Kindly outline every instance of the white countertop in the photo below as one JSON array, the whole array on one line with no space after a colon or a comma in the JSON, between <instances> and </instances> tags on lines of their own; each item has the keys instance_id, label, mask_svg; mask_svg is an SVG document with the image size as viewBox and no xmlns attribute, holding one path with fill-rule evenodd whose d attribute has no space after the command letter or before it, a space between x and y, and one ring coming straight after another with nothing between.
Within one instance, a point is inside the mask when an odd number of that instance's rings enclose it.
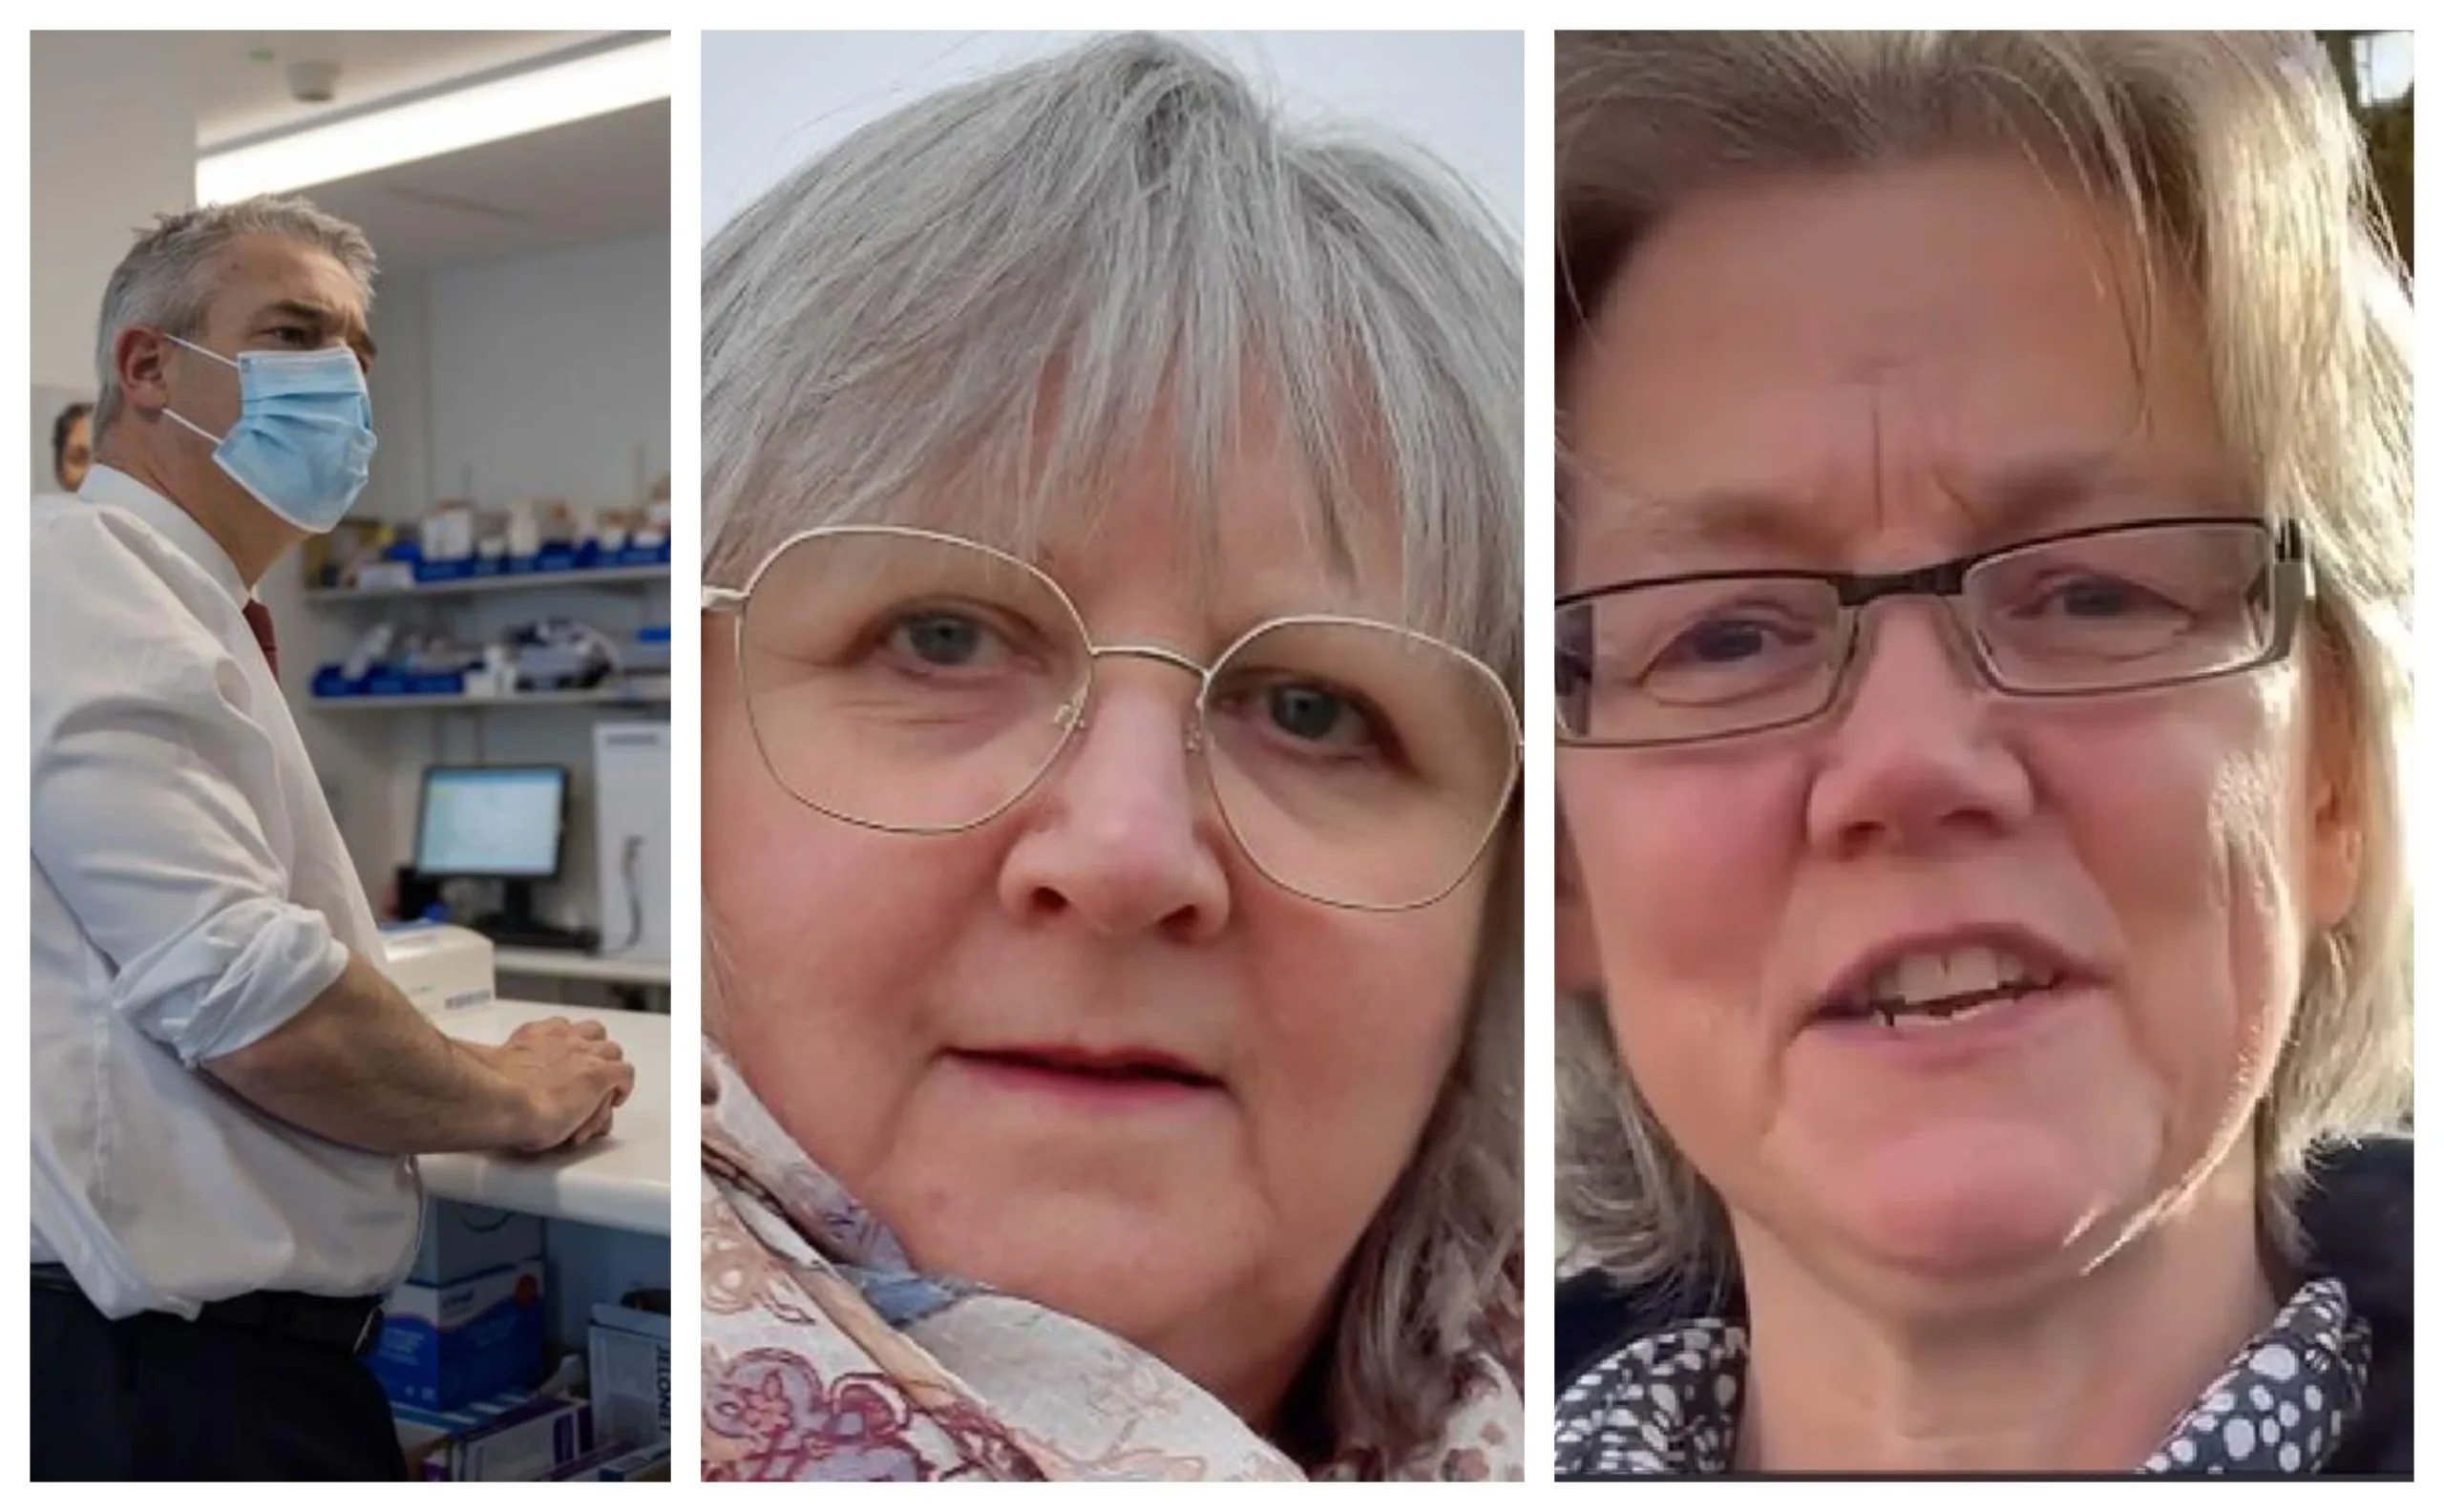
<instances>
[{"instance_id":1,"label":"white countertop","mask_svg":"<svg viewBox=\"0 0 2444 1512\"><path fill-rule=\"evenodd\" d=\"M604 1024L638 1071L634 1089L606 1137L578 1151L535 1157L461 1154L428 1155L419 1161L429 1193L435 1197L665 1236L671 1231L671 1090L670 1019L663 1015L503 1001L434 1016L436 1026L454 1038L484 1043L501 1043L522 1023L554 1017L595 1019Z\"/></svg>"},{"instance_id":2,"label":"white countertop","mask_svg":"<svg viewBox=\"0 0 2444 1512\"><path fill-rule=\"evenodd\" d=\"M495 947L494 960L496 975L543 976L567 980L585 980L636 985L669 986L670 969L667 960L596 956L579 952L506 947Z\"/></svg>"}]
</instances>

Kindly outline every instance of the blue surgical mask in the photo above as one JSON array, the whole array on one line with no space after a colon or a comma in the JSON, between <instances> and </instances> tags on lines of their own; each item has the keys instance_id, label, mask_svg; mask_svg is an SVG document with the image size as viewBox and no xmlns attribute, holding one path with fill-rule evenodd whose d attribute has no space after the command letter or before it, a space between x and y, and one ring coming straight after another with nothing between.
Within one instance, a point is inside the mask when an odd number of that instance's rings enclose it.
<instances>
[{"instance_id":1,"label":"blue surgical mask","mask_svg":"<svg viewBox=\"0 0 2444 1512\"><path fill-rule=\"evenodd\" d=\"M248 350L233 359L171 335L171 342L237 368L241 389L240 416L225 436L215 437L174 410L163 411L202 438L216 443L215 461L222 471L277 515L305 531L327 533L348 514L368 482L369 459L376 445L364 372L352 349L341 346L304 352Z\"/></svg>"}]
</instances>

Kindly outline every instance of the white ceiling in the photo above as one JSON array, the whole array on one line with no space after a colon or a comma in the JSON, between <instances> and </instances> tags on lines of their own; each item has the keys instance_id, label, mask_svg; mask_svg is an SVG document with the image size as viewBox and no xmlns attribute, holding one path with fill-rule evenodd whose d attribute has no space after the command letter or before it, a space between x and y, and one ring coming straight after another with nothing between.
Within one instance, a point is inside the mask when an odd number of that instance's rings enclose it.
<instances>
[{"instance_id":1,"label":"white ceiling","mask_svg":"<svg viewBox=\"0 0 2444 1512\"><path fill-rule=\"evenodd\" d=\"M426 89L472 74L532 59L608 35L602 32L242 32L179 33L190 50L196 68L199 148L209 149L242 136L300 125L320 116L356 109L390 95ZM290 97L286 68L296 62L329 62L339 66L334 100L325 105L303 104Z\"/></svg>"},{"instance_id":2,"label":"white ceiling","mask_svg":"<svg viewBox=\"0 0 2444 1512\"><path fill-rule=\"evenodd\" d=\"M670 111L665 100L299 191L369 232L387 276L411 275L446 265L481 262L623 237L668 233L670 200ZM533 62L614 34L572 32L235 32L180 33L196 70L198 149L309 126L320 116L362 109L390 96L446 89L452 82ZM305 105L291 99L286 66L299 61L332 62L340 68L333 100L328 105Z\"/></svg>"},{"instance_id":3,"label":"white ceiling","mask_svg":"<svg viewBox=\"0 0 2444 1512\"><path fill-rule=\"evenodd\" d=\"M671 200L670 107L665 100L301 191L322 207L363 227L374 244L385 275L406 275L453 264L492 262L567 246L669 231Z\"/></svg>"}]
</instances>

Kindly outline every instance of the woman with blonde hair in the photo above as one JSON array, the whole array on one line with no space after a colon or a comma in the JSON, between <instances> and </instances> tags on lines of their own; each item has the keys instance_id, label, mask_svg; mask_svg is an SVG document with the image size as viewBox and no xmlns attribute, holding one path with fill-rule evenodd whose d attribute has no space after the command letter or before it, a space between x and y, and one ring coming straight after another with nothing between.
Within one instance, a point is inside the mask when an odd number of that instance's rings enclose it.
<instances>
[{"instance_id":1,"label":"woman with blonde hair","mask_svg":"<svg viewBox=\"0 0 2444 1512\"><path fill-rule=\"evenodd\" d=\"M1566 834L1559 1207L1587 1268L1559 1289L1556 1467L1562 1475L2040 1472L2407 1474L2411 1467L2411 916L2396 752L2410 701L2412 377L2406 291L2369 203L2354 125L2320 51L2306 35L1957 33L1566 35L1557 44L1560 507L1557 783Z\"/></svg>"},{"instance_id":2,"label":"woman with blonde hair","mask_svg":"<svg viewBox=\"0 0 2444 1512\"><path fill-rule=\"evenodd\" d=\"M1174 41L1121 36L926 98L857 133L756 202L713 240L706 259L704 1473L707 1479L1518 1478L1519 995L1520 279L1497 232L1442 176L1381 148L1289 130L1235 76Z\"/></svg>"}]
</instances>

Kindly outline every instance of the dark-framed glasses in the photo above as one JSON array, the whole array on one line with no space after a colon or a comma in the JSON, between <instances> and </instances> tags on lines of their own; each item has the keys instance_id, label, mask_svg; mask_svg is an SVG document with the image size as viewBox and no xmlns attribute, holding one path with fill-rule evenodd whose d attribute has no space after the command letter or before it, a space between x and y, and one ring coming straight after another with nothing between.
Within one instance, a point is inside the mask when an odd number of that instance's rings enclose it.
<instances>
[{"instance_id":1,"label":"dark-framed glasses","mask_svg":"<svg viewBox=\"0 0 2444 1512\"><path fill-rule=\"evenodd\" d=\"M1394 624L1324 613L1274 619L1244 633L1209 666L1162 645L1096 644L1064 590L1033 565L994 548L938 532L894 526L837 526L803 532L775 547L742 588L706 588L703 608L733 617L739 675L754 741L772 778L801 803L839 819L878 830L920 836L972 830L1007 811L1040 782L1092 715L1095 667L1106 658L1135 658L1169 666L1195 681L1196 698L1184 735L1235 844L1272 883L1317 902L1376 912L1422 908L1449 894L1481 860L1503 821L1521 769L1522 731L1510 692L1485 662L1439 640Z\"/></svg>"},{"instance_id":2,"label":"dark-framed glasses","mask_svg":"<svg viewBox=\"0 0 2444 1512\"><path fill-rule=\"evenodd\" d=\"M2301 522L2225 516L2165 517L2048 536L1901 573L1874 575L1799 571L1697 573L1612 583L1564 595L1556 600L1557 737L1563 745L1619 747L1674 746L1782 729L1817 719L1836 704L1859 650L1866 609L1888 597L1933 596L1947 608L1982 680L1994 691L2020 698L2094 698L2167 687L2252 670L2287 658L2314 586L2307 534Z\"/></svg>"}]
</instances>

